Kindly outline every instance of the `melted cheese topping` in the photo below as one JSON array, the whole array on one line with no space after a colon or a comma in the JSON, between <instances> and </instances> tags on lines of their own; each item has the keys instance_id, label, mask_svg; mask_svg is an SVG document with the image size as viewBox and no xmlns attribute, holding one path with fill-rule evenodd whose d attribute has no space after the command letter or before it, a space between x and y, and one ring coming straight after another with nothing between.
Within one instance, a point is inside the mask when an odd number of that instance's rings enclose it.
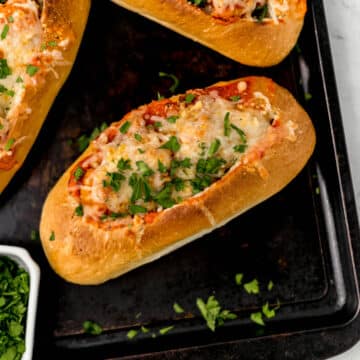
<instances>
[{"instance_id":1,"label":"melted cheese topping","mask_svg":"<svg viewBox=\"0 0 360 360\"><path fill-rule=\"evenodd\" d=\"M0 4L0 163L2 158L12 156L16 145L22 139L15 139L10 136L14 124L17 119L26 120L32 110L24 105L24 98L29 90L44 81L44 75L48 72L53 71L53 65L64 64L61 51L67 46L54 41L44 42L43 28L40 17L40 9L38 3L33 0L9 0L4 4Z\"/></svg>"},{"instance_id":2,"label":"melted cheese topping","mask_svg":"<svg viewBox=\"0 0 360 360\"><path fill-rule=\"evenodd\" d=\"M271 20L277 23L280 19L284 18L289 10L288 0L206 0L204 9L213 16L223 18L227 18L235 16L255 20L261 18L261 20Z\"/></svg>"},{"instance_id":3,"label":"melted cheese topping","mask_svg":"<svg viewBox=\"0 0 360 360\"><path fill-rule=\"evenodd\" d=\"M294 141L296 128L292 122L288 120L281 128L278 111L272 107L269 98L259 92L252 93L249 99L247 92L247 83L241 80L236 86L239 96L226 98L221 96L216 88L203 91L195 90L180 98L180 101L174 104L171 99L152 103L128 114L120 124L114 124L102 133L94 143L94 155L83 161L81 165L75 168L75 172L80 169L81 185L78 185L80 197L73 202L75 206L80 204L82 215L93 220L113 220L120 224L129 224L130 215L157 212L200 194L225 175L239 166L249 166L259 170L260 176L266 176L267 172L259 162L264 153L276 140L279 135Z\"/></svg>"}]
</instances>

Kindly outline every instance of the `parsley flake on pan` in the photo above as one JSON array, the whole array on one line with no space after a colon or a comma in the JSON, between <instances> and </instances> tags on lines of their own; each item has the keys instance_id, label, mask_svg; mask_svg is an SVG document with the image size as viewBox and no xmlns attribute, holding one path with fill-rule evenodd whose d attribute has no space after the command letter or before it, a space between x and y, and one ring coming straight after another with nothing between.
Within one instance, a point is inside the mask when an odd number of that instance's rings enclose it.
<instances>
[{"instance_id":1,"label":"parsley flake on pan","mask_svg":"<svg viewBox=\"0 0 360 360\"><path fill-rule=\"evenodd\" d=\"M266 317L266 318L270 319L274 317L275 317L276 313L275 307L274 309L270 309L269 304L267 301L262 307L262 312Z\"/></svg>"},{"instance_id":2,"label":"parsley flake on pan","mask_svg":"<svg viewBox=\"0 0 360 360\"><path fill-rule=\"evenodd\" d=\"M88 320L83 323L83 329L85 333L93 335L100 335L102 332L103 331L101 326L95 322Z\"/></svg>"},{"instance_id":3,"label":"parsley flake on pan","mask_svg":"<svg viewBox=\"0 0 360 360\"><path fill-rule=\"evenodd\" d=\"M257 313L253 313L250 315L250 319L257 324L263 326L265 326L265 324L263 320L262 313L260 312L255 312Z\"/></svg>"},{"instance_id":4,"label":"parsley flake on pan","mask_svg":"<svg viewBox=\"0 0 360 360\"><path fill-rule=\"evenodd\" d=\"M206 303L200 298L197 299L196 303L199 310L201 314L206 321L208 327L214 332L217 326L220 326L224 324L225 320L233 320L237 318L236 314L232 313L228 310L223 310L220 305L218 301L216 300L214 296L210 296Z\"/></svg>"},{"instance_id":5,"label":"parsley flake on pan","mask_svg":"<svg viewBox=\"0 0 360 360\"><path fill-rule=\"evenodd\" d=\"M136 337L138 333L138 331L134 329L130 329L132 330L129 330L127 334L127 338L131 340L132 339Z\"/></svg>"},{"instance_id":6,"label":"parsley flake on pan","mask_svg":"<svg viewBox=\"0 0 360 360\"><path fill-rule=\"evenodd\" d=\"M267 290L270 291L273 289L274 285L273 281L270 280L267 286Z\"/></svg>"},{"instance_id":7,"label":"parsley flake on pan","mask_svg":"<svg viewBox=\"0 0 360 360\"><path fill-rule=\"evenodd\" d=\"M241 273L239 273L235 275L235 281L237 285L241 285L242 283L242 282L244 275Z\"/></svg>"},{"instance_id":8,"label":"parsley flake on pan","mask_svg":"<svg viewBox=\"0 0 360 360\"><path fill-rule=\"evenodd\" d=\"M106 122L103 122L99 127L95 127L91 134L88 136L84 134L79 137L76 141L78 148L79 152L83 152L89 145L90 142L98 137L102 131L104 131L108 126Z\"/></svg>"},{"instance_id":9,"label":"parsley flake on pan","mask_svg":"<svg viewBox=\"0 0 360 360\"><path fill-rule=\"evenodd\" d=\"M185 310L176 302L173 304L173 308L174 310L177 314L184 313Z\"/></svg>"},{"instance_id":10,"label":"parsley flake on pan","mask_svg":"<svg viewBox=\"0 0 360 360\"><path fill-rule=\"evenodd\" d=\"M173 326L169 326L161 329L159 331L160 335L164 335L170 331L174 328L174 324Z\"/></svg>"},{"instance_id":11,"label":"parsley flake on pan","mask_svg":"<svg viewBox=\"0 0 360 360\"><path fill-rule=\"evenodd\" d=\"M244 284L244 288L247 293L250 294L259 294L259 284L257 279L255 279L250 282Z\"/></svg>"},{"instance_id":12,"label":"parsley flake on pan","mask_svg":"<svg viewBox=\"0 0 360 360\"><path fill-rule=\"evenodd\" d=\"M31 230L30 237L30 238L32 241L36 241L40 240L39 231L35 230Z\"/></svg>"},{"instance_id":13,"label":"parsley flake on pan","mask_svg":"<svg viewBox=\"0 0 360 360\"><path fill-rule=\"evenodd\" d=\"M179 85L179 80L175 75L163 72L159 72L159 77L163 77L170 78L173 82L172 86L169 87L169 91L172 93L175 93Z\"/></svg>"}]
</instances>

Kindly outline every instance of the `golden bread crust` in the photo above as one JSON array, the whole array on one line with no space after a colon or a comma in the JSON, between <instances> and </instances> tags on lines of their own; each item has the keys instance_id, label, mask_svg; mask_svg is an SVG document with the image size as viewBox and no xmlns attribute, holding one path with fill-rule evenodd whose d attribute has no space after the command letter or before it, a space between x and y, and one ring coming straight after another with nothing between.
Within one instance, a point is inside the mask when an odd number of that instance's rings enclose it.
<instances>
[{"instance_id":1,"label":"golden bread crust","mask_svg":"<svg viewBox=\"0 0 360 360\"><path fill-rule=\"evenodd\" d=\"M9 134L7 138L22 139L20 143L16 146L15 156L14 154L15 165L9 170L0 170L0 194L24 162L38 134L54 100L69 74L80 44L87 20L90 7L90 0L80 0L76 1L66 0L44 0L41 18L44 34L44 42L64 39L68 38L70 42L69 46L62 52L65 65L53 66L54 71L58 74L55 77L53 72L48 72L43 80L27 90L20 106L19 114L21 114L12 125ZM31 109L30 114L24 109Z\"/></svg>"},{"instance_id":2,"label":"golden bread crust","mask_svg":"<svg viewBox=\"0 0 360 360\"><path fill-rule=\"evenodd\" d=\"M259 22L240 18L227 21L217 19L184 0L111 0L114 2L130 10L138 13L165 26L230 58L241 63L252 66L264 67L278 64L284 59L295 45L303 25L304 18L306 11L306 0L289 0L289 12L287 17L276 24L272 21Z\"/></svg>"},{"instance_id":3,"label":"golden bread crust","mask_svg":"<svg viewBox=\"0 0 360 360\"><path fill-rule=\"evenodd\" d=\"M281 118L291 119L297 127L297 135L296 140L281 139L268 150L261 162L269 176L261 176L261 172L242 166L236 167L204 191L171 208L160 212L153 222L144 225L140 233L136 234L128 227L109 230L84 221L81 217L75 216L73 200L69 194L68 187L72 166L65 173L50 193L44 205L41 221L40 232L43 247L50 263L56 272L68 281L80 284L99 284L153 260L197 238L223 224L279 191L295 177L304 166L311 155L315 145L315 134L313 126L308 116L288 91L275 84L270 79L260 78L249 78L254 91L260 91L271 99L271 103L279 109ZM91 154L94 149L91 144L83 155L74 163L77 164ZM55 233L55 240L50 241L51 233ZM225 82L220 85L229 84Z\"/></svg>"}]
</instances>

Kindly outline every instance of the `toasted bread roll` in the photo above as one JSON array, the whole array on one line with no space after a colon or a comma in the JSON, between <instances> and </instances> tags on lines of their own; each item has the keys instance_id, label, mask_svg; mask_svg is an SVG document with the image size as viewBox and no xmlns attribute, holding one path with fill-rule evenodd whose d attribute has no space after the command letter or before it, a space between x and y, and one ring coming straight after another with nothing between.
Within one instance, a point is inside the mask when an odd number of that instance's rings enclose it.
<instances>
[{"instance_id":1,"label":"toasted bread roll","mask_svg":"<svg viewBox=\"0 0 360 360\"><path fill-rule=\"evenodd\" d=\"M138 13L165 26L232 59L247 65L262 67L276 65L284 59L295 45L303 24L306 8L306 0L201 0L197 1L181 0L111 0L130 10Z\"/></svg>"},{"instance_id":2,"label":"toasted bread roll","mask_svg":"<svg viewBox=\"0 0 360 360\"><path fill-rule=\"evenodd\" d=\"M266 78L249 77L228 82L219 83L204 89L189 90L186 94L153 102L128 113L120 122L114 123L100 134L65 173L50 193L43 208L40 231L42 244L51 265L57 273L68 281L80 284L99 284L158 258L194 240L220 226L279 191L294 178L306 163L314 149L315 133L309 117L288 91Z\"/></svg>"},{"instance_id":3,"label":"toasted bread roll","mask_svg":"<svg viewBox=\"0 0 360 360\"><path fill-rule=\"evenodd\" d=\"M46 0L42 1L28 0L9 0L0 5L0 29L2 29L0 45L1 62L0 67L0 193L23 163L35 140L54 100L70 71L80 43L87 19L91 0Z\"/></svg>"}]
</instances>

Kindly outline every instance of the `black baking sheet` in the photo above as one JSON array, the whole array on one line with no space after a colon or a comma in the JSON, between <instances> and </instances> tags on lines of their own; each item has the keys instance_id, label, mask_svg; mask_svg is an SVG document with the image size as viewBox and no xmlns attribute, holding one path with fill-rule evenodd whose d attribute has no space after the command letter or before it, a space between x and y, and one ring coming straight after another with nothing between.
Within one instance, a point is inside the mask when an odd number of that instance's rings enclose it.
<instances>
[{"instance_id":1,"label":"black baking sheet","mask_svg":"<svg viewBox=\"0 0 360 360\"><path fill-rule=\"evenodd\" d=\"M358 294L351 253L351 240L344 198L352 194L351 183L340 180L340 171L348 172L346 154L333 134L341 125L341 119L329 104L337 101L336 92L326 81L326 72L331 72L331 61L323 56L319 46L319 20L322 27L322 5L318 2L311 4L298 48L281 64L268 70L243 66L139 16L122 9L105 0L93 1L89 23L73 72L54 104L38 140L24 166L0 199L0 242L27 247L41 266L42 276L35 354L35 359L64 358L102 358L235 341L263 336L344 325L356 315L358 308ZM158 76L159 71L175 74L180 80L180 93L189 88L203 87L219 81L250 75L263 75L271 77L291 91L310 113L317 131L317 146L314 156L301 174L279 194L214 232L159 260L103 285L94 287L82 287L66 283L55 275L48 266L39 243L30 240L30 232L38 227L42 204L48 192L62 173L79 154L75 141L81 134L88 134L104 121L110 122L118 120L128 111L155 98L158 92L168 97L170 82ZM228 322L214 334L206 327L195 305L197 297L205 299L214 294L224 308L237 312L239 320ZM266 301L275 305L279 299L281 306L278 315L263 328L250 321L249 314L259 310ZM245 274L245 282L257 278L263 286L260 296L249 295L235 285L234 276L240 272ZM82 322L90 319L102 325L104 332L101 336L92 337L82 333ZM132 340L126 338L129 329L138 329L142 324L152 330L146 334L141 334ZM187 311L183 314L176 314L171 307L176 301ZM174 329L163 337L158 334L159 328L175 325ZM270 279L275 285L271 293L265 289ZM312 94L311 101L305 101L304 91Z\"/></svg>"}]
</instances>

